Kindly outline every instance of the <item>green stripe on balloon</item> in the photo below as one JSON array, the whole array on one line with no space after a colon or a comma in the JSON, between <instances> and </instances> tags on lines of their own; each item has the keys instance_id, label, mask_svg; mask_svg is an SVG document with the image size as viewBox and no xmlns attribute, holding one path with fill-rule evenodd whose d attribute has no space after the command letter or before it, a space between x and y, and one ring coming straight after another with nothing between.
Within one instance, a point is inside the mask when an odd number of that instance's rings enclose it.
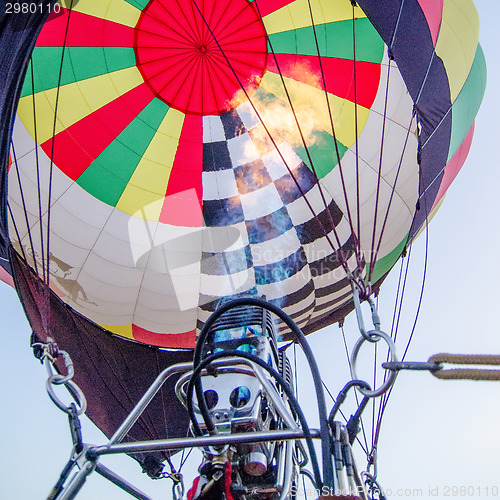
<instances>
[{"instance_id":1,"label":"green stripe on balloon","mask_svg":"<svg viewBox=\"0 0 500 500\"><path fill-rule=\"evenodd\" d=\"M130 47L65 47L61 78L61 86L134 66L136 65L134 50ZM57 87L59 82L59 74L63 47L35 47L32 59L34 62L35 92L41 92ZM31 74L31 70L29 67L22 91L21 98L33 93Z\"/></svg>"},{"instance_id":2,"label":"green stripe on balloon","mask_svg":"<svg viewBox=\"0 0 500 500\"><path fill-rule=\"evenodd\" d=\"M131 5L139 9L139 10L143 10L147 5L149 2L149 0L123 0L125 1Z\"/></svg>"},{"instance_id":3,"label":"green stripe on balloon","mask_svg":"<svg viewBox=\"0 0 500 500\"><path fill-rule=\"evenodd\" d=\"M316 25L316 32L321 56L353 60L353 33L352 20ZM308 55L317 56L318 52L312 27L306 27L293 30L269 35L269 41L275 53ZM384 51L384 43L368 20L363 18L355 20L356 40L356 60L377 63L381 63Z\"/></svg>"},{"instance_id":4,"label":"green stripe on balloon","mask_svg":"<svg viewBox=\"0 0 500 500\"><path fill-rule=\"evenodd\" d=\"M376 261L371 279L371 283L375 283L387 273L390 271L400 257L403 252L408 240L409 232L403 239L397 246L397 247L388 254L382 258ZM370 263L367 263L366 268L367 276L368 276L370 267Z\"/></svg>"},{"instance_id":5,"label":"green stripe on balloon","mask_svg":"<svg viewBox=\"0 0 500 500\"><path fill-rule=\"evenodd\" d=\"M312 132L309 142L306 139L307 151L303 143L295 144L289 144L310 170L320 179L327 175L338 163L338 159L333 135L323 130L317 129ZM272 109L276 103L281 103L287 108L289 108L288 103L271 93L266 91L260 86L250 98L251 101L265 107ZM337 147L341 160L348 148L337 140ZM264 125L268 126L270 124L266 124L264 119ZM310 155L313 165L311 166ZM277 144L280 142L278 137Z\"/></svg>"},{"instance_id":6,"label":"green stripe on balloon","mask_svg":"<svg viewBox=\"0 0 500 500\"><path fill-rule=\"evenodd\" d=\"M316 130L314 133L314 144L308 146L309 155L312 159L314 167L314 172L319 179L325 177L338 163L338 159L334 139L331 135L324 131ZM296 147L295 150L307 166L312 170L308 156L304 147ZM337 144L340 158L341 160L348 148L346 147L337 140Z\"/></svg>"},{"instance_id":7,"label":"green stripe on balloon","mask_svg":"<svg viewBox=\"0 0 500 500\"><path fill-rule=\"evenodd\" d=\"M169 108L164 102L158 99L153 99L144 109L89 166L78 179L77 183L90 194L109 205L115 206L127 185L142 157L157 131Z\"/></svg>"},{"instance_id":8,"label":"green stripe on balloon","mask_svg":"<svg viewBox=\"0 0 500 500\"><path fill-rule=\"evenodd\" d=\"M449 151L447 162L449 162L462 143L468 132L477 114L485 91L486 83L486 64L483 52L480 45L478 45L474 61L467 79L452 107L452 127Z\"/></svg>"}]
</instances>

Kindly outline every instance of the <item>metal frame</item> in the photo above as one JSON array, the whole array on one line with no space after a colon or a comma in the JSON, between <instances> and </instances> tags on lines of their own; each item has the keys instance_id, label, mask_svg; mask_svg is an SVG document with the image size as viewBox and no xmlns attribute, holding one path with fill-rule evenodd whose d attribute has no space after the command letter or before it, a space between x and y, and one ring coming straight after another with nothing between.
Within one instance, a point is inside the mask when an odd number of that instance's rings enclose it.
<instances>
[{"instance_id":1,"label":"metal frame","mask_svg":"<svg viewBox=\"0 0 500 500\"><path fill-rule=\"evenodd\" d=\"M188 372L193 370L193 363L184 363L173 365L162 371L106 444L101 446L85 446L83 450L74 454L64 469L58 482L59 490L54 496L49 496L49 499L68 500L74 499L91 473L96 472L136 498L143 500L152 500L146 494L109 469L98 462L101 456L105 455L142 452L149 451L164 451L195 447L219 446L231 444L252 443L275 441L286 441L284 453L290 458L292 453L292 447L288 442L294 440L299 440L305 437L303 431L299 428L274 387L269 381L259 366L249 360L238 358L228 358L215 361L212 365L218 367L245 365L249 368L261 383L286 423L291 428L286 430L262 431L237 434L224 434L211 436L179 438L128 443L120 443L136 422L162 386L168 378L175 374ZM79 468L78 472L68 480L71 470L75 465ZM320 438L320 431L311 429L312 438ZM283 471L283 487L285 487L287 473ZM67 481L66 488L61 487Z\"/></svg>"}]
</instances>

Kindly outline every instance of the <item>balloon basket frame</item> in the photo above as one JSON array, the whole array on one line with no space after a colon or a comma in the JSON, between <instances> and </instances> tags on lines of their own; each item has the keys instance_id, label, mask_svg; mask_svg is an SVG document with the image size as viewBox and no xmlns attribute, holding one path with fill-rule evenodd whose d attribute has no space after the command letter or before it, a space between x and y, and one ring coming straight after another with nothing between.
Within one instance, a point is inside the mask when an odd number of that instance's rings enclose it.
<instances>
[{"instance_id":1,"label":"balloon basket frame","mask_svg":"<svg viewBox=\"0 0 500 500\"><path fill-rule=\"evenodd\" d=\"M187 448L196 448L217 447L229 445L248 444L267 442L279 442L300 440L306 437L303 430L295 424L289 429L230 434L221 434L208 436L175 438L128 443L121 442L140 417L167 379L174 375L185 374L193 370L193 363L180 363L169 367L162 371L134 408L106 444L100 446L88 445L83 445L79 451L74 447L73 454L61 473L59 480L46 500L69 500L75 498L90 475L95 472L110 481L135 498L142 500L152 500L149 496L131 484L123 478L99 462L100 457L107 455L130 454L157 451L176 451ZM252 371L259 380L263 379L261 371L257 365L251 361L239 358L230 358L214 361L211 365L218 368L231 367L238 365L244 365ZM283 414L284 407L276 391L269 390L268 395L281 409L282 416L290 423L294 419ZM320 430L310 429L310 434L313 439L320 439ZM71 478L69 477L74 467L79 469ZM202 375L209 375L208 370L203 370Z\"/></svg>"}]
</instances>

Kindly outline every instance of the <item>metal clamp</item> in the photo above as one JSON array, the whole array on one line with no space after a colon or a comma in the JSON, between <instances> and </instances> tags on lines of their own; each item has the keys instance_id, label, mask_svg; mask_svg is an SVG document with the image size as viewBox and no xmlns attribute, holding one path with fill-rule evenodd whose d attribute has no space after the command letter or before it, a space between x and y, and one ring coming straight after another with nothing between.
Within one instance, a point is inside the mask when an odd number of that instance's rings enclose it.
<instances>
[{"instance_id":1,"label":"metal clamp","mask_svg":"<svg viewBox=\"0 0 500 500\"><path fill-rule=\"evenodd\" d=\"M64 384L76 402L77 408L76 415L80 416L85 413L87 406L86 398L80 388L75 383L68 379ZM71 407L63 403L54 392L53 385L59 385L62 383L57 381L57 375L51 375L46 382L46 388L49 396L53 403L60 409L69 415L73 414L72 413Z\"/></svg>"},{"instance_id":2,"label":"metal clamp","mask_svg":"<svg viewBox=\"0 0 500 500\"><path fill-rule=\"evenodd\" d=\"M356 369L356 362L362 344L367 340L371 342L377 342L382 338L388 346L391 359L391 362L397 362L399 361L397 356L395 343L391 337L383 331L377 330L372 330L366 333L369 338L363 337L360 338L355 345L351 357L351 375L354 380L359 380ZM359 387L359 391L366 397L376 397L386 392L393 384L397 376L397 372L392 371L381 386L378 389L370 390L363 387Z\"/></svg>"},{"instance_id":3,"label":"metal clamp","mask_svg":"<svg viewBox=\"0 0 500 500\"><path fill-rule=\"evenodd\" d=\"M67 371L67 375L56 374L52 369L52 365L56 359L51 356L44 356L43 360L47 361L46 366L48 376L52 378L52 384L59 385L64 385L73 378L74 374L74 366L70 356L66 351L59 350L57 355L62 355Z\"/></svg>"},{"instance_id":4,"label":"metal clamp","mask_svg":"<svg viewBox=\"0 0 500 500\"><path fill-rule=\"evenodd\" d=\"M362 336L365 340L372 342L376 342L381 339L373 337L370 334L373 332L367 332L364 324L363 315L361 310L360 293L360 288L358 283L351 278L351 284L353 291L353 302L355 307L355 311L359 329ZM372 318L372 322L375 328L375 332L380 331L381 322L378 314L376 305L374 301L371 297L367 297L366 299L370 306Z\"/></svg>"},{"instance_id":5,"label":"metal clamp","mask_svg":"<svg viewBox=\"0 0 500 500\"><path fill-rule=\"evenodd\" d=\"M67 352L62 350L57 353L62 355L67 369L67 375L56 374L53 368L53 364L55 359L51 356L44 355L42 359L45 364L48 375L48 378L46 382L46 387L49 397L56 406L70 416L74 414L74 410L72 410L71 405L67 405L62 402L55 393L53 385L65 385L75 402L77 408L76 415L79 416L85 413L87 406L86 399L81 389L71 380L74 375L74 368L72 360Z\"/></svg>"}]
</instances>

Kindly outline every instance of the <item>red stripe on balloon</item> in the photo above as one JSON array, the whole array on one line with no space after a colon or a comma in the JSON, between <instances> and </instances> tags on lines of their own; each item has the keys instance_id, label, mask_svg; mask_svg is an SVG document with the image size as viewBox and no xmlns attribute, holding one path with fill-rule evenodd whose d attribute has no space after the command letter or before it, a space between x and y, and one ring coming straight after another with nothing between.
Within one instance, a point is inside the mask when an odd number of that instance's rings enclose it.
<instances>
[{"instance_id":1,"label":"red stripe on balloon","mask_svg":"<svg viewBox=\"0 0 500 500\"><path fill-rule=\"evenodd\" d=\"M460 171L466 159L470 149L474 132L474 121L466 136L456 152L445 167L444 173L437 196L436 197L432 209L438 204Z\"/></svg>"},{"instance_id":2,"label":"red stripe on balloon","mask_svg":"<svg viewBox=\"0 0 500 500\"><path fill-rule=\"evenodd\" d=\"M178 146L163 205L159 220L161 222L179 226L196 227L201 227L202 221L202 117L197 115L186 115Z\"/></svg>"},{"instance_id":3,"label":"red stripe on balloon","mask_svg":"<svg viewBox=\"0 0 500 500\"><path fill-rule=\"evenodd\" d=\"M222 113L230 109L232 100L241 87L252 91L264 73L267 59L267 45L264 26L253 5L245 0L205 0L200 7L203 12L203 18L193 6L191 0L180 0L176 2L154 2L149 4L142 14L136 28L135 49L137 65L144 79L157 95L169 105L187 114L209 115ZM203 19L210 25L209 30Z\"/></svg>"},{"instance_id":4,"label":"red stripe on balloon","mask_svg":"<svg viewBox=\"0 0 500 500\"><path fill-rule=\"evenodd\" d=\"M377 92L380 76L380 64L359 61L355 63L351 60L323 57L320 62L325 74L326 90L331 94L354 102L354 68L356 68L357 90L357 103L367 108L371 108ZM295 80L324 90L323 81L318 57L314 56L287 54L276 54L277 63L283 75ZM269 56L267 70L279 74L275 59Z\"/></svg>"},{"instance_id":5,"label":"red stripe on balloon","mask_svg":"<svg viewBox=\"0 0 500 500\"><path fill-rule=\"evenodd\" d=\"M291 3L296 0L265 0L267 1L259 0L254 0L254 4L255 3L261 16L263 17L280 9Z\"/></svg>"},{"instance_id":6,"label":"red stripe on balloon","mask_svg":"<svg viewBox=\"0 0 500 500\"><path fill-rule=\"evenodd\" d=\"M172 348L194 348L196 343L196 330L189 331L184 333L174 334L161 334L152 332L133 324L132 327L132 332L134 339L145 344L154 345L159 347Z\"/></svg>"},{"instance_id":7,"label":"red stripe on balloon","mask_svg":"<svg viewBox=\"0 0 500 500\"><path fill-rule=\"evenodd\" d=\"M82 119L42 144L43 149L50 158L52 151L52 145L54 141L54 152L53 161L61 170L73 180L77 179L83 172L145 107L155 96L146 84L142 84L128 92Z\"/></svg>"},{"instance_id":8,"label":"red stripe on balloon","mask_svg":"<svg viewBox=\"0 0 500 500\"><path fill-rule=\"evenodd\" d=\"M36 46L65 46L110 47L132 47L134 42L134 29L124 25L78 12L72 11L70 16L69 11L62 9L58 14L52 13L45 24L37 40Z\"/></svg>"},{"instance_id":9,"label":"red stripe on balloon","mask_svg":"<svg viewBox=\"0 0 500 500\"><path fill-rule=\"evenodd\" d=\"M417 0L426 18L432 38L435 47L438 36L442 18L443 10L443 0Z\"/></svg>"}]
</instances>

